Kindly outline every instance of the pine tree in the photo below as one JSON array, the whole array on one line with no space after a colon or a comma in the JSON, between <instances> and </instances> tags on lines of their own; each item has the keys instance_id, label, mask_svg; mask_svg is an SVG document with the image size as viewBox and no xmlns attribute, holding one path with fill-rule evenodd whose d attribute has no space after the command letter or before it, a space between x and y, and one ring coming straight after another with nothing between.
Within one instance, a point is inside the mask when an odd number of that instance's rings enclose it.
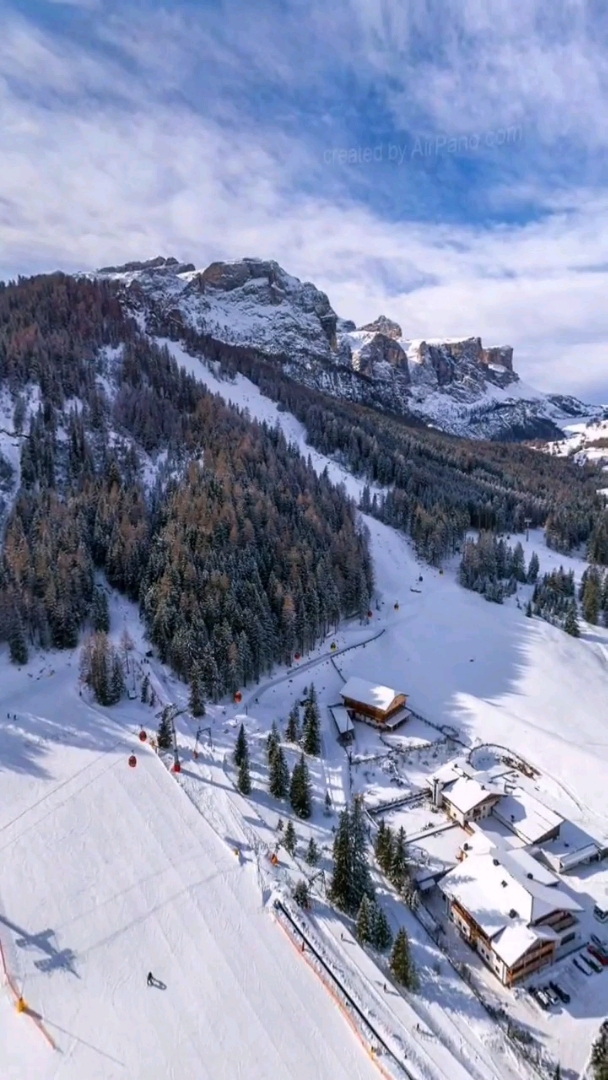
<instances>
[{"instance_id":1,"label":"pine tree","mask_svg":"<svg viewBox=\"0 0 608 1080\"><path fill-rule=\"evenodd\" d=\"M266 748L267 750L267 761L269 766L271 767L273 756L280 744L280 737L277 725L276 720L273 720L271 730L267 738Z\"/></svg>"},{"instance_id":2,"label":"pine tree","mask_svg":"<svg viewBox=\"0 0 608 1080\"><path fill-rule=\"evenodd\" d=\"M20 666L28 663L29 653L23 627L20 618L16 616L12 624L8 639L10 659L12 663Z\"/></svg>"},{"instance_id":3,"label":"pine tree","mask_svg":"<svg viewBox=\"0 0 608 1080\"><path fill-rule=\"evenodd\" d=\"M527 582L534 585L537 581L540 568L539 559L537 553L533 552L530 558L527 574Z\"/></svg>"},{"instance_id":4,"label":"pine tree","mask_svg":"<svg viewBox=\"0 0 608 1080\"><path fill-rule=\"evenodd\" d=\"M269 773L269 792L274 798L281 799L285 798L289 792L290 782L289 770L282 747L278 745L275 750L270 762Z\"/></svg>"},{"instance_id":5,"label":"pine tree","mask_svg":"<svg viewBox=\"0 0 608 1080\"><path fill-rule=\"evenodd\" d=\"M389 877L392 883L399 892L402 892L409 877L409 873L406 852L406 837L403 825L399 830L395 839L390 868Z\"/></svg>"},{"instance_id":6,"label":"pine tree","mask_svg":"<svg viewBox=\"0 0 608 1080\"><path fill-rule=\"evenodd\" d=\"M300 738L299 717L299 708L297 702L292 707L289 714L285 734L286 741L293 744L298 743Z\"/></svg>"},{"instance_id":7,"label":"pine tree","mask_svg":"<svg viewBox=\"0 0 608 1080\"><path fill-rule=\"evenodd\" d=\"M123 666L120 658L118 654L113 652L111 659L111 671L109 687L109 704L116 704L121 698L124 692L125 683Z\"/></svg>"},{"instance_id":8,"label":"pine tree","mask_svg":"<svg viewBox=\"0 0 608 1080\"><path fill-rule=\"evenodd\" d=\"M311 837L307 846L305 857L307 863L312 866L316 866L319 859L319 851L317 846L313 837Z\"/></svg>"},{"instance_id":9,"label":"pine tree","mask_svg":"<svg viewBox=\"0 0 608 1080\"><path fill-rule=\"evenodd\" d=\"M408 989L412 990L416 989L417 981L412 959L411 958L408 938L405 929L401 928L396 935L390 958L390 968L396 980Z\"/></svg>"},{"instance_id":10,"label":"pine tree","mask_svg":"<svg viewBox=\"0 0 608 1080\"><path fill-rule=\"evenodd\" d=\"M290 789L290 801L293 809L297 816L303 819L308 819L311 815L311 786L308 768L306 761L302 753L300 758L294 767L291 780Z\"/></svg>"},{"instance_id":11,"label":"pine tree","mask_svg":"<svg viewBox=\"0 0 608 1080\"><path fill-rule=\"evenodd\" d=\"M141 690L141 702L146 704L148 703L150 687L150 682L148 674L146 673L143 678Z\"/></svg>"},{"instance_id":12,"label":"pine tree","mask_svg":"<svg viewBox=\"0 0 608 1080\"><path fill-rule=\"evenodd\" d=\"M280 816L277 821L276 829L279 832L283 831L284 826L283 820Z\"/></svg>"},{"instance_id":13,"label":"pine tree","mask_svg":"<svg viewBox=\"0 0 608 1080\"><path fill-rule=\"evenodd\" d=\"M296 884L293 890L293 897L295 902L301 907L307 911L310 907L310 893L308 883L301 878Z\"/></svg>"},{"instance_id":14,"label":"pine tree","mask_svg":"<svg viewBox=\"0 0 608 1080\"><path fill-rule=\"evenodd\" d=\"M325 811L325 815L328 816L332 813L332 806L331 797L329 791L326 791L324 803Z\"/></svg>"},{"instance_id":15,"label":"pine tree","mask_svg":"<svg viewBox=\"0 0 608 1080\"><path fill-rule=\"evenodd\" d=\"M350 818L351 844L351 910L357 911L364 894L373 899L374 893L368 859L368 834L362 796L356 796L353 802Z\"/></svg>"},{"instance_id":16,"label":"pine tree","mask_svg":"<svg viewBox=\"0 0 608 1080\"><path fill-rule=\"evenodd\" d=\"M578 621L576 606L576 602L572 600L569 605L564 622L564 628L565 632L574 637L580 637L580 629Z\"/></svg>"},{"instance_id":17,"label":"pine tree","mask_svg":"<svg viewBox=\"0 0 608 1080\"><path fill-rule=\"evenodd\" d=\"M319 709L314 688L314 684L311 684L310 695L305 707L304 714L304 720L302 738L302 743L304 751L313 756L319 756L321 752L321 739Z\"/></svg>"},{"instance_id":18,"label":"pine tree","mask_svg":"<svg viewBox=\"0 0 608 1080\"><path fill-rule=\"evenodd\" d=\"M582 608L583 616L588 623L597 624L601 597L599 575L596 568L591 568L587 574L582 595Z\"/></svg>"},{"instance_id":19,"label":"pine tree","mask_svg":"<svg viewBox=\"0 0 608 1080\"><path fill-rule=\"evenodd\" d=\"M157 743L159 750L169 750L173 749L173 729L169 718L170 710L167 706L162 713L157 732Z\"/></svg>"},{"instance_id":20,"label":"pine tree","mask_svg":"<svg viewBox=\"0 0 608 1080\"><path fill-rule=\"evenodd\" d=\"M244 759L248 757L248 748L244 725L242 722L238 732L233 755L233 759L236 766L239 767Z\"/></svg>"},{"instance_id":21,"label":"pine tree","mask_svg":"<svg viewBox=\"0 0 608 1080\"><path fill-rule=\"evenodd\" d=\"M249 766L248 752L242 759L238 767L237 788L244 795L250 795L252 786L251 782Z\"/></svg>"},{"instance_id":22,"label":"pine tree","mask_svg":"<svg viewBox=\"0 0 608 1080\"><path fill-rule=\"evenodd\" d=\"M201 676L199 668L195 665L191 672L190 678L189 709L193 717L200 718L205 715L205 705L202 693Z\"/></svg>"},{"instance_id":23,"label":"pine tree","mask_svg":"<svg viewBox=\"0 0 608 1080\"><path fill-rule=\"evenodd\" d=\"M93 592L91 603L91 621L94 631L108 633L110 629L110 621L108 601L105 589L100 587L96 587Z\"/></svg>"},{"instance_id":24,"label":"pine tree","mask_svg":"<svg viewBox=\"0 0 608 1080\"><path fill-rule=\"evenodd\" d=\"M379 951L384 951L390 947L392 943L392 935L387 917L378 904L373 904L373 918L371 934L372 945Z\"/></svg>"},{"instance_id":25,"label":"pine tree","mask_svg":"<svg viewBox=\"0 0 608 1080\"><path fill-rule=\"evenodd\" d=\"M518 582L525 583L527 579L525 564L525 559L523 547L520 541L518 541L513 551L511 561L511 576Z\"/></svg>"},{"instance_id":26,"label":"pine tree","mask_svg":"<svg viewBox=\"0 0 608 1080\"><path fill-rule=\"evenodd\" d=\"M340 814L337 828L334 839L333 850L334 869L329 891L330 900L341 910L350 913L350 884L351 862L350 821L350 813L347 806Z\"/></svg>"},{"instance_id":27,"label":"pine tree","mask_svg":"<svg viewBox=\"0 0 608 1080\"><path fill-rule=\"evenodd\" d=\"M361 901L357 915L356 928L356 932L357 940L362 944L371 942L373 917L372 906L368 897L364 895Z\"/></svg>"},{"instance_id":28,"label":"pine tree","mask_svg":"<svg viewBox=\"0 0 608 1080\"><path fill-rule=\"evenodd\" d=\"M525 612L526 617L531 618L532 618L533 613L532 608L532 604L530 600L529 599L526 605Z\"/></svg>"},{"instance_id":29,"label":"pine tree","mask_svg":"<svg viewBox=\"0 0 608 1080\"><path fill-rule=\"evenodd\" d=\"M284 830L283 843L285 848L290 855L295 855L297 842L297 838L294 826L291 820L289 820Z\"/></svg>"}]
</instances>

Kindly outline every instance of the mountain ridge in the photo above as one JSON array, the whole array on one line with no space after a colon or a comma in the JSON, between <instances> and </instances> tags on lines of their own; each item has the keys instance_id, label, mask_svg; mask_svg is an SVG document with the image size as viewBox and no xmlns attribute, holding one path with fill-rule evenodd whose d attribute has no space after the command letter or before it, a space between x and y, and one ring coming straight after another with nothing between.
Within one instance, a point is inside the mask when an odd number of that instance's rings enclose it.
<instances>
[{"instance_id":1,"label":"mountain ridge","mask_svg":"<svg viewBox=\"0 0 608 1080\"><path fill-rule=\"evenodd\" d=\"M601 419L604 407L588 405L571 396L545 394L526 385L513 367L513 348L508 345L484 346L479 336L444 338L406 339L399 324L383 315L358 327L335 312L326 293L310 282L303 282L283 269L278 262L251 257L230 261L215 261L202 271L177 259L162 257L103 268L93 276L117 280L147 325L161 319L207 335L219 343L255 348L293 380L333 396L408 416L453 435L514 441L536 439L557 440L563 437L562 424L573 419Z\"/></svg>"}]
</instances>

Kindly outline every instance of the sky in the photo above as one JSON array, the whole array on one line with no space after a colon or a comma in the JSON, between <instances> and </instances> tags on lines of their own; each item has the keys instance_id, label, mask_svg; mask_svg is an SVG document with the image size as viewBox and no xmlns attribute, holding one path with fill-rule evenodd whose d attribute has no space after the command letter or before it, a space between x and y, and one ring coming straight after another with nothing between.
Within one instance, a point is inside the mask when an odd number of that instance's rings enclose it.
<instances>
[{"instance_id":1,"label":"sky","mask_svg":"<svg viewBox=\"0 0 608 1080\"><path fill-rule=\"evenodd\" d=\"M608 402L608 8L604 0L304 0L62 0L1 0L0 22L0 279L61 269L69 272L163 254L204 266L213 260L256 256L276 259L287 271L326 290L337 313L362 325L382 313L399 322L406 338L480 335L486 345L511 344L521 378L542 390L575 394L591 402Z\"/></svg>"}]
</instances>

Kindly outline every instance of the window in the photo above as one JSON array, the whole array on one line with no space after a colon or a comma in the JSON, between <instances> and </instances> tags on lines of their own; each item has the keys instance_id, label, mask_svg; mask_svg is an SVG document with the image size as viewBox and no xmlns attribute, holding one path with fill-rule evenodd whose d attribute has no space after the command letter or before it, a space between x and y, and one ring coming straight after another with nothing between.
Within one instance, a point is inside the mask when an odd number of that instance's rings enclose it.
<instances>
[{"instance_id":1,"label":"window","mask_svg":"<svg viewBox=\"0 0 608 1080\"><path fill-rule=\"evenodd\" d=\"M563 946L576 938L576 933L572 932L563 937L560 944Z\"/></svg>"}]
</instances>

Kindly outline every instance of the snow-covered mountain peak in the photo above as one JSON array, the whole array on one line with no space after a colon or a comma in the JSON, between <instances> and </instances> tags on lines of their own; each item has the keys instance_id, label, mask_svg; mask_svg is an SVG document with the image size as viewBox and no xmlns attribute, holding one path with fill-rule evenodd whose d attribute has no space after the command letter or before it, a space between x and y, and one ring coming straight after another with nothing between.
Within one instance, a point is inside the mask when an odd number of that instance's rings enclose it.
<instances>
[{"instance_id":1,"label":"snow-covered mountain peak","mask_svg":"<svg viewBox=\"0 0 608 1080\"><path fill-rule=\"evenodd\" d=\"M405 339L400 325L384 315L358 326L337 316L326 293L288 273L275 260L247 257L231 261L215 261L201 271L174 258L160 258L103 268L96 275L116 280L126 291L132 305L153 333L180 330L220 344L257 350L262 360L279 366L289 378L331 395L408 415L453 434L481 438L559 438L559 422L602 413L571 398L563 399L524 387L513 367L513 350L510 345L484 346L480 337Z\"/></svg>"}]
</instances>

